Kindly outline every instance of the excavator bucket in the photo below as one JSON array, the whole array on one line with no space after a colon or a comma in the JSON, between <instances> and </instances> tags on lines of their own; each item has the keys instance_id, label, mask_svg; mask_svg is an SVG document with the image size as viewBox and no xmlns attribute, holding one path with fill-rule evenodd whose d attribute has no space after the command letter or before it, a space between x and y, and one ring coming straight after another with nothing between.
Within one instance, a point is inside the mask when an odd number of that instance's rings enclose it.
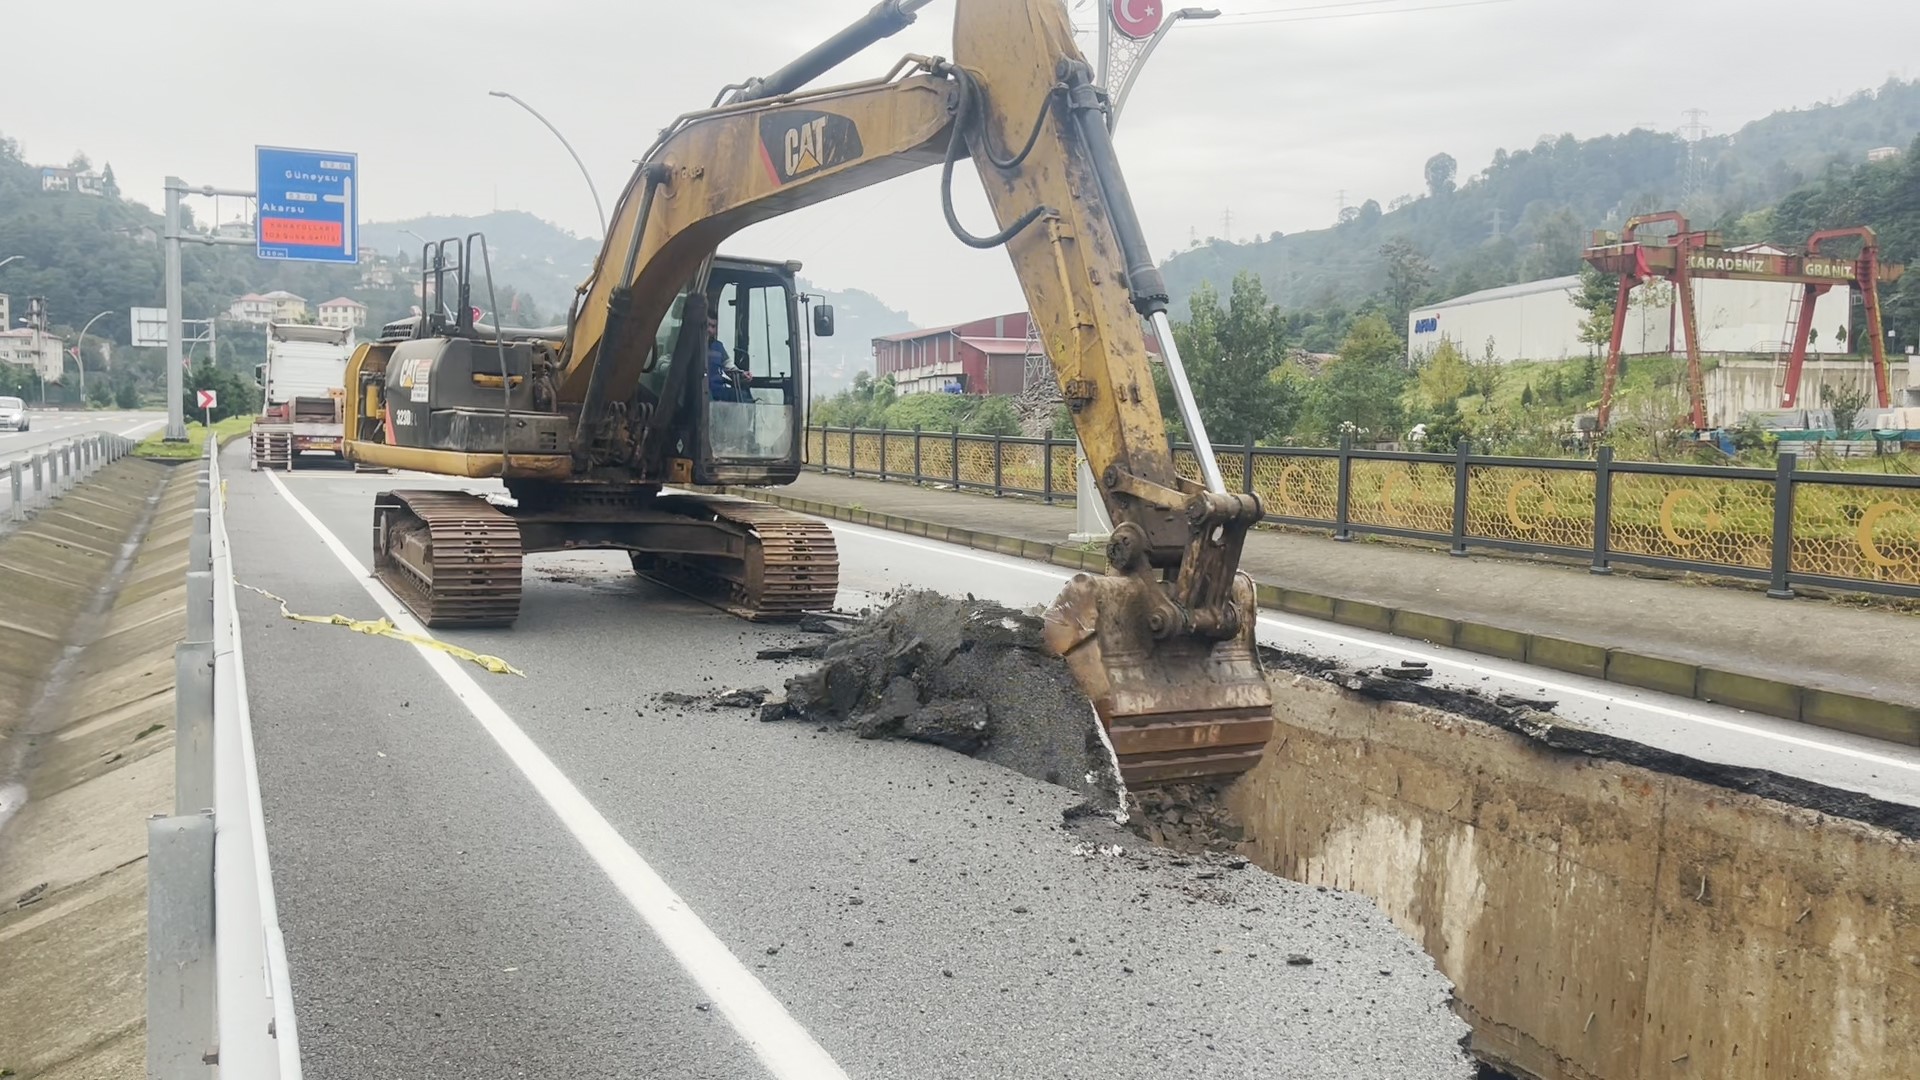
<instances>
[{"instance_id":1,"label":"excavator bucket","mask_svg":"<svg viewBox=\"0 0 1920 1080\"><path fill-rule=\"evenodd\" d=\"M1123 780L1131 787L1192 780L1228 779L1256 765L1272 732L1272 694L1257 657L1255 638L1256 601L1252 579L1242 573L1235 576L1234 602L1241 615L1239 633L1222 641L1177 632L1160 638L1154 633L1155 612L1165 610L1156 593L1164 586L1144 575L1075 575L1045 615L1044 636L1048 648L1064 658L1076 681L1091 700L1117 756Z\"/></svg>"}]
</instances>

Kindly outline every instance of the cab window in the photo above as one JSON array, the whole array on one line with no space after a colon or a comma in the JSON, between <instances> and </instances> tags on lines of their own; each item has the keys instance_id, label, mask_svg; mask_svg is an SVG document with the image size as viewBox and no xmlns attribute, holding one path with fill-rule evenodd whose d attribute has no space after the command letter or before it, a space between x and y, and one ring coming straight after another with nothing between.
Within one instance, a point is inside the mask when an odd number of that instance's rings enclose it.
<instances>
[{"instance_id":1,"label":"cab window","mask_svg":"<svg viewBox=\"0 0 1920 1080\"><path fill-rule=\"evenodd\" d=\"M792 419L799 389L795 369L795 303L786 282L772 275L743 275L710 286L712 320L703 383L708 403L708 433L712 456L718 460L780 460L791 456Z\"/></svg>"}]
</instances>

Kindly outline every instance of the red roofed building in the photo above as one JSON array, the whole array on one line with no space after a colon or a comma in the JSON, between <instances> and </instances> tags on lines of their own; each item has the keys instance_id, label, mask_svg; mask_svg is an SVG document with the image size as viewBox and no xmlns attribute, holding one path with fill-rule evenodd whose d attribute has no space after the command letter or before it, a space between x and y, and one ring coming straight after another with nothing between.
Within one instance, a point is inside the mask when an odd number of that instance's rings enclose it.
<instances>
[{"instance_id":1,"label":"red roofed building","mask_svg":"<svg viewBox=\"0 0 1920 1080\"><path fill-rule=\"evenodd\" d=\"M954 325L910 331L872 339L876 379L892 375L899 393L955 392L974 395L1018 395L1024 390L1029 347L1042 359L1045 353L1038 341L1028 342L1029 315L1024 311ZM1143 328L1143 338L1148 354L1158 360L1158 343Z\"/></svg>"},{"instance_id":2,"label":"red roofed building","mask_svg":"<svg viewBox=\"0 0 1920 1080\"><path fill-rule=\"evenodd\" d=\"M958 386L958 392L976 395L1015 395L1023 389L1029 317L1024 311L955 325L911 331L872 339L876 379L892 375L899 393L949 392L949 385Z\"/></svg>"}]
</instances>

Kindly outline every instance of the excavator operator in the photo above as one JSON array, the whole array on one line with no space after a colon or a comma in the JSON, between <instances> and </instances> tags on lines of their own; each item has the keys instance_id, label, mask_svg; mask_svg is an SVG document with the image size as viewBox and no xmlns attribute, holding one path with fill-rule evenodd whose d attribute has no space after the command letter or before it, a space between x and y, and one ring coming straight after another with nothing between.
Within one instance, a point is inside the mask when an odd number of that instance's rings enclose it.
<instances>
[{"instance_id":1,"label":"excavator operator","mask_svg":"<svg viewBox=\"0 0 1920 1080\"><path fill-rule=\"evenodd\" d=\"M751 401L751 393L748 387L752 381L750 372L733 366L730 351L720 338L718 314L711 307L708 319L709 344L707 350L708 380L711 400L731 402Z\"/></svg>"}]
</instances>

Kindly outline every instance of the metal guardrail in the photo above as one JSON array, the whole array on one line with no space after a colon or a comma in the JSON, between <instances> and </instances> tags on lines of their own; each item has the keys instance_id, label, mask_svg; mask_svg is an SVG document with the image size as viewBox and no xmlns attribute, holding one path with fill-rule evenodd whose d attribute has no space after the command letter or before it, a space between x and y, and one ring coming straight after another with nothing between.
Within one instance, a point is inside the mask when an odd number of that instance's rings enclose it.
<instances>
[{"instance_id":1,"label":"metal guardrail","mask_svg":"<svg viewBox=\"0 0 1920 1080\"><path fill-rule=\"evenodd\" d=\"M205 1080L215 1074L259 1080L299 1080L302 1072L286 955L273 891L253 743L217 448L210 437L204 471L198 479L189 551L187 639L176 650L176 786L174 814L149 819L147 1076L152 1080Z\"/></svg>"},{"instance_id":2,"label":"metal guardrail","mask_svg":"<svg viewBox=\"0 0 1920 1080\"><path fill-rule=\"evenodd\" d=\"M1268 522L1329 531L1338 541L1373 535L1442 542L1457 556L1476 548L1580 558L1598 575L1621 563L1766 581L1770 596L1789 598L1797 585L1920 597L1920 476L1801 470L1794 453L1781 453L1775 470L1617 461L1604 446L1592 460L1474 456L1464 442L1452 453L1408 453L1339 448L1214 447L1228 485L1261 497ZM1072 501L1076 496L1075 444L1070 440L898 430L808 428L806 461L824 473L951 486L956 489ZM1175 446L1176 466L1184 476L1200 475L1190 447Z\"/></svg>"},{"instance_id":3,"label":"metal guardrail","mask_svg":"<svg viewBox=\"0 0 1920 1080\"><path fill-rule=\"evenodd\" d=\"M24 521L32 512L72 489L75 484L99 469L124 457L135 444L132 440L106 432L74 437L0 459L0 525Z\"/></svg>"}]
</instances>

